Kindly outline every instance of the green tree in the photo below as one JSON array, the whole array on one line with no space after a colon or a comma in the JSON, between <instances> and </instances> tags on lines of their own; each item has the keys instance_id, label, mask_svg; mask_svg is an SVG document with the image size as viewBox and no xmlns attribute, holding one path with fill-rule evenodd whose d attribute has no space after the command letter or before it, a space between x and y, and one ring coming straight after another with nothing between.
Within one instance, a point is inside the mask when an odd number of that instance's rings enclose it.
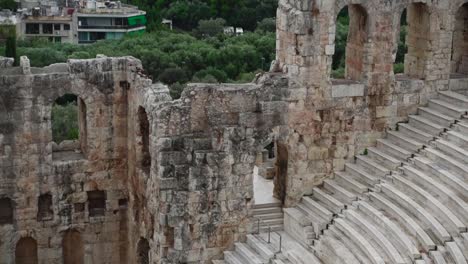
<instances>
[{"instance_id":1,"label":"green tree","mask_svg":"<svg viewBox=\"0 0 468 264\"><path fill-rule=\"evenodd\" d=\"M225 20L221 18L216 18L218 19L201 20L199 21L198 26L198 31L202 36L206 37L211 36L215 36L223 33L226 22Z\"/></svg>"},{"instance_id":2,"label":"green tree","mask_svg":"<svg viewBox=\"0 0 468 264\"><path fill-rule=\"evenodd\" d=\"M5 45L5 57L6 57L14 58L16 63L17 60L17 55L16 46L17 48L16 41L16 37L14 36L11 36L7 37Z\"/></svg>"},{"instance_id":3,"label":"green tree","mask_svg":"<svg viewBox=\"0 0 468 264\"><path fill-rule=\"evenodd\" d=\"M0 0L0 10L3 9L8 9L14 11L16 10L17 6L16 2L13 0Z\"/></svg>"}]
</instances>

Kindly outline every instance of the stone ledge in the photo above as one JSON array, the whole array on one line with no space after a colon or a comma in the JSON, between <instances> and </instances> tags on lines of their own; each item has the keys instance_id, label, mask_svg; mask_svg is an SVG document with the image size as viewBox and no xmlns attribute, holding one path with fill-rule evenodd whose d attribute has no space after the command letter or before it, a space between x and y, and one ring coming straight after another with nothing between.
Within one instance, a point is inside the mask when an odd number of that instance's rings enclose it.
<instances>
[{"instance_id":1,"label":"stone ledge","mask_svg":"<svg viewBox=\"0 0 468 264\"><path fill-rule=\"evenodd\" d=\"M356 83L352 83L354 84L336 84L332 85L332 97L335 98L349 97L364 96L365 94L365 88L364 84Z\"/></svg>"}]
</instances>

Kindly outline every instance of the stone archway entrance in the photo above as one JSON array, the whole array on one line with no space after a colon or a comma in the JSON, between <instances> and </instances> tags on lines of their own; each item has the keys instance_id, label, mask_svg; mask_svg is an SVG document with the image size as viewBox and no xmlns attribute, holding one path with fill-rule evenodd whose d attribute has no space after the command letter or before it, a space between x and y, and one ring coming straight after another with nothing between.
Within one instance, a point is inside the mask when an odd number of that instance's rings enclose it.
<instances>
[{"instance_id":1,"label":"stone archway entrance","mask_svg":"<svg viewBox=\"0 0 468 264\"><path fill-rule=\"evenodd\" d=\"M18 242L16 246L15 255L15 263L18 264L37 264L38 262L37 248L37 244L35 240L33 238L29 237L24 237L26 238L21 238Z\"/></svg>"},{"instance_id":2,"label":"stone archway entrance","mask_svg":"<svg viewBox=\"0 0 468 264\"><path fill-rule=\"evenodd\" d=\"M67 230L63 238L62 245L64 264L84 264L84 248L82 239L81 235L78 231L74 230Z\"/></svg>"}]
</instances>

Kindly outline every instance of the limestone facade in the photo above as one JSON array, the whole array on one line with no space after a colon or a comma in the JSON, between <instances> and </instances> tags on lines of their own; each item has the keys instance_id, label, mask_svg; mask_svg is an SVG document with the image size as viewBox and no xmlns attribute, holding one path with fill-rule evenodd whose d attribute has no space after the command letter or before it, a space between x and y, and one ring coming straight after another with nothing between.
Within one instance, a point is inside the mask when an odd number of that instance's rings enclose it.
<instances>
[{"instance_id":1,"label":"limestone facade","mask_svg":"<svg viewBox=\"0 0 468 264\"><path fill-rule=\"evenodd\" d=\"M0 263L22 263L21 259L33 259L38 263L145 263L207 263L222 256L222 252L236 241L242 241L250 230L251 210L253 203L252 173L257 154L274 140L276 153L275 193L288 206L292 206L324 179L343 168L346 162L375 143L389 129L406 120L439 91L466 89L466 42L459 41L453 45L455 39L466 39L462 28L467 0L439 1L319 0L280 0L277 18L277 58L270 73L261 75L251 84L190 84L179 100L172 100L166 87L147 78L139 60L130 57L116 58L99 57L92 60L74 60L41 68L29 67L28 58L21 58L20 67L14 67L4 58L0 73ZM80 135L79 142L53 143L51 129L51 108L56 98L69 93L78 95ZM330 79L334 50L336 15L348 4L351 23L347 52L346 80ZM410 23L405 75L397 76L393 71L400 17L406 7Z\"/></svg>"}]
</instances>

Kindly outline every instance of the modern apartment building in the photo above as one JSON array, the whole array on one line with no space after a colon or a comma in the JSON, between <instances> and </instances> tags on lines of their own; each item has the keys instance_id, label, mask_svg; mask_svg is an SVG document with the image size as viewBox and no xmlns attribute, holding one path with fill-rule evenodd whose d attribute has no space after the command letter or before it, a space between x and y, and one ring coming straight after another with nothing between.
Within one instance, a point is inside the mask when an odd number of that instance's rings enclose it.
<instances>
[{"instance_id":1,"label":"modern apartment building","mask_svg":"<svg viewBox=\"0 0 468 264\"><path fill-rule=\"evenodd\" d=\"M146 13L134 6L124 5L119 2L94 2L88 2L86 8L79 9L77 13L78 29L78 43L90 43L104 39L119 39L128 34L140 34L144 32L146 27Z\"/></svg>"},{"instance_id":2,"label":"modern apartment building","mask_svg":"<svg viewBox=\"0 0 468 264\"><path fill-rule=\"evenodd\" d=\"M119 39L128 34L140 34L144 32L146 28L146 13L140 10L135 6L126 5L119 2L101 1L88 1L74 2L75 6L69 7L71 1L66 1L64 6L60 6L57 1L51 0L47 2L42 2L35 7L31 1L25 0L19 4L25 8L20 8L14 16L9 13L0 14L0 21L8 19L15 18L16 29L18 38L22 39L35 38L46 38L52 42L77 43L84 44L106 39Z\"/></svg>"}]
</instances>

